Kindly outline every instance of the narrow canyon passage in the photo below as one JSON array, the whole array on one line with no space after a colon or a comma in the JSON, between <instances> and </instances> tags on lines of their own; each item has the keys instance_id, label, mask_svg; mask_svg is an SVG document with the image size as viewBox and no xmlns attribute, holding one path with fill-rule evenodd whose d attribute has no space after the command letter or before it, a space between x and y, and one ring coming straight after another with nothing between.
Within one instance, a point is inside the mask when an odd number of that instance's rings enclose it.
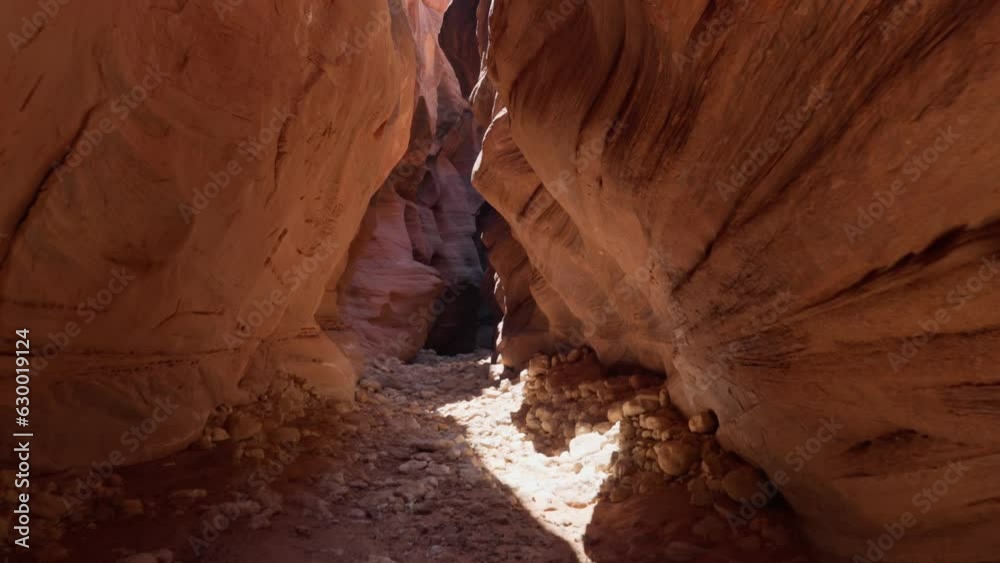
<instances>
[{"instance_id":1,"label":"narrow canyon passage","mask_svg":"<svg viewBox=\"0 0 1000 563\"><path fill-rule=\"evenodd\" d=\"M996 563L1000 547L1000 189L1000 2L973 0L129 0L3 0L0 17L10 48L0 51L0 417L0 563L423 563L427 562Z\"/></svg>"},{"instance_id":2,"label":"narrow canyon passage","mask_svg":"<svg viewBox=\"0 0 1000 563\"><path fill-rule=\"evenodd\" d=\"M705 448L685 455L704 456L705 465L690 479L672 481L645 447L638 459L632 453L652 427L692 438L696 421L687 422L661 402L656 377L603 377L587 355L561 369L524 371L519 377L490 362L489 350L447 358L425 350L409 365L394 361L369 367L359 383L356 412L315 404L291 386L272 402L219 415L210 430L217 440L211 450L193 450L144 466L126 469L88 495L67 475L45 500L58 511L57 494L74 500L74 506L60 517L69 527L60 543L82 561L126 561L130 563L200 560L222 563L253 561L407 563L440 562L569 562L578 561L809 562L793 521L783 511L770 508L743 521L737 503L725 504L728 489L734 498L758 492L751 478L749 493L730 481L747 467L721 453L708 437L712 428L703 428ZM304 417L284 422L302 408L309 408ZM730 521L713 504L733 511Z\"/></svg>"}]
</instances>

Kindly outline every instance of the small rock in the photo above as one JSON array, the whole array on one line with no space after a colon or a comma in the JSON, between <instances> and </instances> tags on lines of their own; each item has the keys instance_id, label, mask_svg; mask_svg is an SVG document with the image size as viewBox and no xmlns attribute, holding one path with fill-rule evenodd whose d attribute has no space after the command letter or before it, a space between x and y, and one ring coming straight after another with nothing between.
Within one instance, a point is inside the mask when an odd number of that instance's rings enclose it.
<instances>
[{"instance_id":1,"label":"small rock","mask_svg":"<svg viewBox=\"0 0 1000 563\"><path fill-rule=\"evenodd\" d=\"M612 424L616 423L622 420L624 415L623 410L623 403L617 402L609 406L607 414L608 422Z\"/></svg>"},{"instance_id":2,"label":"small rock","mask_svg":"<svg viewBox=\"0 0 1000 563\"><path fill-rule=\"evenodd\" d=\"M506 366L499 364L491 364L489 367L489 376L490 380L497 380L502 379L506 371Z\"/></svg>"},{"instance_id":3,"label":"small rock","mask_svg":"<svg viewBox=\"0 0 1000 563\"><path fill-rule=\"evenodd\" d=\"M604 422L598 423L593 425L593 430L598 433L602 435L606 434L608 432L612 429L614 425L610 422Z\"/></svg>"},{"instance_id":4,"label":"small rock","mask_svg":"<svg viewBox=\"0 0 1000 563\"><path fill-rule=\"evenodd\" d=\"M451 474L451 470L449 466L441 464L430 464L427 468L427 473L438 476L446 476Z\"/></svg>"},{"instance_id":5,"label":"small rock","mask_svg":"<svg viewBox=\"0 0 1000 563\"><path fill-rule=\"evenodd\" d=\"M704 411L690 418L688 424L690 431L699 434L710 434L715 432L718 427L718 420L714 412L710 411Z\"/></svg>"},{"instance_id":6,"label":"small rock","mask_svg":"<svg viewBox=\"0 0 1000 563\"><path fill-rule=\"evenodd\" d=\"M122 499L119 504L122 511L126 516L131 517L142 515L144 512L143 502L139 499L132 498L134 499Z\"/></svg>"},{"instance_id":7,"label":"small rock","mask_svg":"<svg viewBox=\"0 0 1000 563\"><path fill-rule=\"evenodd\" d=\"M464 467L459 469L459 476L467 485L472 486L476 485L486 478L484 476L478 469L471 467Z\"/></svg>"},{"instance_id":8,"label":"small rock","mask_svg":"<svg viewBox=\"0 0 1000 563\"><path fill-rule=\"evenodd\" d=\"M298 443L301 439L301 432L297 428L285 426L287 427L280 427L273 430L268 434L269 439L274 443L283 444L291 443L292 444Z\"/></svg>"},{"instance_id":9,"label":"small rock","mask_svg":"<svg viewBox=\"0 0 1000 563\"><path fill-rule=\"evenodd\" d=\"M714 505L715 495L708 487L705 477L699 477L689 482L687 486L688 490L691 494L690 503L694 506L708 507Z\"/></svg>"},{"instance_id":10,"label":"small rock","mask_svg":"<svg viewBox=\"0 0 1000 563\"><path fill-rule=\"evenodd\" d=\"M402 473L410 473L422 470L428 467L428 462L421 460L413 459L398 465L398 471Z\"/></svg>"},{"instance_id":11,"label":"small rock","mask_svg":"<svg viewBox=\"0 0 1000 563\"><path fill-rule=\"evenodd\" d=\"M658 394L654 395L641 393L626 401L622 406L622 411L625 416L637 416L646 412L657 410L660 406Z\"/></svg>"},{"instance_id":12,"label":"small rock","mask_svg":"<svg viewBox=\"0 0 1000 563\"><path fill-rule=\"evenodd\" d=\"M666 407L671 404L670 400L669 393L666 386L659 391L659 402L662 407Z\"/></svg>"},{"instance_id":13,"label":"small rock","mask_svg":"<svg viewBox=\"0 0 1000 563\"><path fill-rule=\"evenodd\" d=\"M693 534L701 539L706 540L712 543L720 543L726 539L727 525L718 516L712 515L708 515L695 523L692 528Z\"/></svg>"},{"instance_id":14,"label":"small rock","mask_svg":"<svg viewBox=\"0 0 1000 563\"><path fill-rule=\"evenodd\" d=\"M661 431L670 428L675 422L674 418L669 414L663 411L658 411L657 413L648 415L643 415L640 420L640 427L653 431Z\"/></svg>"},{"instance_id":15,"label":"small rock","mask_svg":"<svg viewBox=\"0 0 1000 563\"><path fill-rule=\"evenodd\" d=\"M744 499L749 500L752 496L761 491L758 485L762 480L760 475L755 468L748 466L743 466L728 472L722 480L722 486L726 494L734 501L739 502Z\"/></svg>"},{"instance_id":16,"label":"small rock","mask_svg":"<svg viewBox=\"0 0 1000 563\"><path fill-rule=\"evenodd\" d=\"M207 497L208 492L204 489L183 489L172 492L169 496L170 500L176 503L183 504L190 504L196 501Z\"/></svg>"},{"instance_id":17,"label":"small rock","mask_svg":"<svg viewBox=\"0 0 1000 563\"><path fill-rule=\"evenodd\" d=\"M212 442L220 442L225 441L230 439L230 435L224 428L218 427L214 427L209 430L209 435Z\"/></svg>"},{"instance_id":18,"label":"small rock","mask_svg":"<svg viewBox=\"0 0 1000 563\"><path fill-rule=\"evenodd\" d=\"M373 379L367 378L362 378L359 382L359 386L372 392L377 392L382 391L383 387L381 383Z\"/></svg>"},{"instance_id":19,"label":"small rock","mask_svg":"<svg viewBox=\"0 0 1000 563\"><path fill-rule=\"evenodd\" d=\"M276 512L281 510L283 498L281 494L267 487L263 487L254 491L251 496L256 501L267 510Z\"/></svg>"},{"instance_id":20,"label":"small rock","mask_svg":"<svg viewBox=\"0 0 1000 563\"><path fill-rule=\"evenodd\" d=\"M234 413L227 421L226 428L231 438L236 441L240 441L248 439L260 433L263 427L262 423L252 416L242 413Z\"/></svg>"},{"instance_id":21,"label":"small rock","mask_svg":"<svg viewBox=\"0 0 1000 563\"><path fill-rule=\"evenodd\" d=\"M693 464L699 461L700 452L697 448L682 442L677 441L659 442L654 448L657 460L657 463L663 472L673 476L679 476L685 474Z\"/></svg>"},{"instance_id":22,"label":"small rock","mask_svg":"<svg viewBox=\"0 0 1000 563\"><path fill-rule=\"evenodd\" d=\"M411 442L411 445L420 452L433 452L447 450L453 446L453 442L446 439L441 439L429 440L419 439Z\"/></svg>"},{"instance_id":23,"label":"small rock","mask_svg":"<svg viewBox=\"0 0 1000 563\"><path fill-rule=\"evenodd\" d=\"M268 515L264 513L260 513L252 516L250 520L249 525L250 529L255 530L263 529L271 527L271 522Z\"/></svg>"},{"instance_id":24,"label":"small rock","mask_svg":"<svg viewBox=\"0 0 1000 563\"><path fill-rule=\"evenodd\" d=\"M543 355L533 357L529 360L528 369L528 374L531 376L536 376L541 374L550 368L550 362L548 357Z\"/></svg>"},{"instance_id":25,"label":"small rock","mask_svg":"<svg viewBox=\"0 0 1000 563\"><path fill-rule=\"evenodd\" d=\"M702 467L701 466L702 472L712 477L721 478L727 473L726 468L722 457L718 454L714 452L703 452Z\"/></svg>"},{"instance_id":26,"label":"small rock","mask_svg":"<svg viewBox=\"0 0 1000 563\"><path fill-rule=\"evenodd\" d=\"M574 363L582 359L582 352L578 349L574 349L567 354L566 359L568 363Z\"/></svg>"},{"instance_id":27,"label":"small rock","mask_svg":"<svg viewBox=\"0 0 1000 563\"><path fill-rule=\"evenodd\" d=\"M623 485L619 485L612 490L609 496L609 500L613 503L621 502L631 497L633 493L632 487Z\"/></svg>"}]
</instances>

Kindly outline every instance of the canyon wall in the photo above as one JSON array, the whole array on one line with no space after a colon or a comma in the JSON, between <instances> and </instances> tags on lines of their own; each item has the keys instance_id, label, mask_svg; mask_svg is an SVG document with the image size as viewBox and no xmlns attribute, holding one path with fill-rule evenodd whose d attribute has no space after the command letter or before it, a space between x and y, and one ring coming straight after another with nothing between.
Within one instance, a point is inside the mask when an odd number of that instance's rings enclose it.
<instances>
[{"instance_id":1,"label":"canyon wall","mask_svg":"<svg viewBox=\"0 0 1000 563\"><path fill-rule=\"evenodd\" d=\"M34 471L107 462L117 465L150 459L185 447L200 435L206 418L219 403L249 403L265 392L276 374L298 378L319 395L337 401L352 401L358 355L354 336L341 331L331 340L316 321L317 311L336 316L324 290L345 270L349 249L372 195L406 151L416 92L416 50L427 43L420 27L410 28L407 15L426 3L394 0L242 2L213 1L68 3L31 25L37 2L20 0L0 6L0 22L28 22L0 57L6 81L0 118L6 125L0 144L0 171L7 182L0 218L0 323L7 350L12 350L16 329L30 329L32 363L30 431L43 438L32 452ZM14 378L0 377L0 405L14 406ZM0 440L9 457L9 434Z\"/></svg>"},{"instance_id":2,"label":"canyon wall","mask_svg":"<svg viewBox=\"0 0 1000 563\"><path fill-rule=\"evenodd\" d=\"M341 316L320 314L320 321L327 330L338 331L348 327L360 336L361 346L369 357L390 356L409 361L425 344L443 353L472 352L478 323L479 286L483 273L475 243L476 229L475 216L483 200L470 184L471 171L480 149L478 140L481 136L450 59L439 44L438 36L453 38L449 43L457 48L466 26L475 30L475 19L468 21L451 16L448 27L442 32L448 2L417 2L409 6L408 17L418 31L415 106L408 149L371 202L351 251L346 273L328 289L328 302L342 304ZM457 6L463 8L470 3L459 1Z\"/></svg>"},{"instance_id":3,"label":"canyon wall","mask_svg":"<svg viewBox=\"0 0 1000 563\"><path fill-rule=\"evenodd\" d=\"M995 433L1000 407L999 303L1000 189L994 182L1000 163L994 141L1000 128L1000 54L992 43L1000 26L1000 6L982 2L890 3L677 2L614 0L493 0L480 7L479 39L486 56L473 107L488 128L473 183L505 220L486 232L505 310L501 349L505 363L520 366L535 347L586 341L607 364L666 372L672 400L689 414L708 408L719 414L721 442L773 475L782 470L791 478L782 491L818 547L841 558L864 556L893 523L908 522L886 561L986 561L1000 548L994 529L1000 513L1000 442Z\"/></svg>"}]
</instances>

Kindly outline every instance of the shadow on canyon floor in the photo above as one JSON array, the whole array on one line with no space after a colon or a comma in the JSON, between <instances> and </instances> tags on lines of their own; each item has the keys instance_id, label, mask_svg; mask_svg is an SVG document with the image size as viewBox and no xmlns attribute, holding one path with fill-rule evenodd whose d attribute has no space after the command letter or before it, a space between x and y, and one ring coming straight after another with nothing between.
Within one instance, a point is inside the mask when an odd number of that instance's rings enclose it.
<instances>
[{"instance_id":1,"label":"shadow on canyon floor","mask_svg":"<svg viewBox=\"0 0 1000 563\"><path fill-rule=\"evenodd\" d=\"M93 498L62 520L74 523L59 541L69 552L68 562L114 562L133 553L171 549L175 561L221 563L280 561L290 563L558 562L685 561L709 563L807 562L790 513L773 507L734 533L720 511L739 510L723 493L692 490L689 482L667 479L645 462L630 462L628 453L643 443L641 433L623 423L641 419L627 416L618 425L607 424L608 403L639 397L651 402L662 380L648 376L604 377L595 362L552 372L548 378L491 379L485 352L445 358L424 351L413 364L370 365L357 390L358 410L342 414L332 405L309 409L307 416L290 421L266 405L250 412L227 413L227 428L239 435L231 422L239 417L260 421L243 441L221 440L210 449L191 449L164 460L124 469L94 489ZM62 484L56 492L67 495L72 487Z\"/></svg>"},{"instance_id":2,"label":"shadow on canyon floor","mask_svg":"<svg viewBox=\"0 0 1000 563\"><path fill-rule=\"evenodd\" d=\"M515 495L486 470L467 443L463 428L450 417L434 412L442 405L466 400L497 384L488 378L488 363L481 362L481 354L444 359L423 353L421 363L370 370L358 392L359 410L340 415L331 405L286 425L301 433L301 439L274 445L266 419L263 432L243 442L223 441L211 450L188 450L164 460L122 469L119 490L110 493L111 483L99 488L109 502L99 501L63 520L77 522L58 543L70 551L68 561L114 562L126 554L170 549L175 561L236 562L434 562L576 562L573 547L540 524L518 501ZM141 499L144 513L124 518L121 507L121 498Z\"/></svg>"}]
</instances>

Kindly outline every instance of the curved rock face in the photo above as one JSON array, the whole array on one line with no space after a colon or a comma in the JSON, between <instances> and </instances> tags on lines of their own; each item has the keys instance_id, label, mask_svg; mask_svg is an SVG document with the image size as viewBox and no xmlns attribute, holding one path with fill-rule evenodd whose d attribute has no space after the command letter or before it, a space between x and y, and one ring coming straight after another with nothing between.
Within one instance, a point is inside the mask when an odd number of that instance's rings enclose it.
<instances>
[{"instance_id":1,"label":"curved rock face","mask_svg":"<svg viewBox=\"0 0 1000 563\"><path fill-rule=\"evenodd\" d=\"M840 557L868 556L869 543L906 518L905 534L884 557L896 561L978 561L991 559L997 548L1000 446L995 430L1000 404L998 317L1000 301L1000 189L988 180L997 174L999 56L989 39L1000 26L1000 7L987 3L946 2L902 9L876 2L796 6L750 2L494 1L481 10L488 79L477 86L477 117L491 117L474 183L509 225L510 240L498 229L490 246L506 304L504 363L519 364L533 342L586 341L605 361L669 372L671 396L688 414L712 408L720 417L720 441L772 474L784 470L791 478L782 493L801 515L817 546Z\"/></svg>"},{"instance_id":2,"label":"curved rock face","mask_svg":"<svg viewBox=\"0 0 1000 563\"><path fill-rule=\"evenodd\" d=\"M469 352L475 349L479 285L483 274L474 240L476 232L475 215L483 200L469 182L479 148L479 134L449 59L438 43L448 2L411 4L408 15L418 29L416 109L414 114L408 150L370 204L359 234L352 244L350 261L336 291L343 306L342 319L332 316L322 321L326 329L337 330L349 325L360 337L363 349L371 357L388 355L409 361L425 344L443 353Z\"/></svg>"},{"instance_id":3,"label":"curved rock face","mask_svg":"<svg viewBox=\"0 0 1000 563\"><path fill-rule=\"evenodd\" d=\"M314 319L326 285L339 274L370 197L406 149L413 108L415 48L407 17L396 1L317 2L310 0L249 3L192 0L151 5L127 1L67 4L22 46L1 55L7 83L0 118L6 125L0 151L0 169L8 184L0 217L0 322L5 342L13 343L15 329L30 328L33 364L31 430L45 438L33 452L34 469L45 470L108 460L117 465L149 459L184 447L200 434L206 417L217 404L249 402L266 389L274 373L294 374L327 398L352 400L355 377L351 351L327 338ZM2 22L37 11L37 3L21 0L4 4ZM12 404L14 380L0 379L0 403Z\"/></svg>"},{"instance_id":4,"label":"curved rock face","mask_svg":"<svg viewBox=\"0 0 1000 563\"><path fill-rule=\"evenodd\" d=\"M453 68L460 85L463 96L468 97L478 80L480 72L480 52L478 48L477 31L479 0L453 0L445 14L440 35L439 42Z\"/></svg>"}]
</instances>

